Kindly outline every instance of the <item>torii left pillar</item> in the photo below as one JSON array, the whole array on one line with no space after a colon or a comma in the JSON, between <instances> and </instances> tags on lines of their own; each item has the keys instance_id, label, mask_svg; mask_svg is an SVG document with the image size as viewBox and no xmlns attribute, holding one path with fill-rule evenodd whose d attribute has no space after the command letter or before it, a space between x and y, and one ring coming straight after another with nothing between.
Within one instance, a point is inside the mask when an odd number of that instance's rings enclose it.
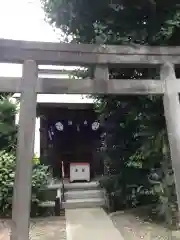
<instances>
[{"instance_id":1,"label":"torii left pillar","mask_svg":"<svg viewBox=\"0 0 180 240\"><path fill-rule=\"evenodd\" d=\"M36 62L32 60L26 60L23 65L23 73L21 87L21 95L20 114L19 119L18 142L17 153L16 168L14 188L13 197L12 220L11 233L11 240L29 240L29 230L30 210L31 192L32 170L32 160L34 152L35 125L36 119L36 102L37 98L36 89L38 74L38 70Z\"/></svg>"}]
</instances>

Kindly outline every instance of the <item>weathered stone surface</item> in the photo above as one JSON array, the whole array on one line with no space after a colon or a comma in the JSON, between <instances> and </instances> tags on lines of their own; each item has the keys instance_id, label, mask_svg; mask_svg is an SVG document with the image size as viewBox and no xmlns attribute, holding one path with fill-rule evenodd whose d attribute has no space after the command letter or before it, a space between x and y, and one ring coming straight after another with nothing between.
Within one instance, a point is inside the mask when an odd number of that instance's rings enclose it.
<instances>
[{"instance_id":1,"label":"weathered stone surface","mask_svg":"<svg viewBox=\"0 0 180 240\"><path fill-rule=\"evenodd\" d=\"M63 217L47 217L49 218L38 219L34 219L31 221L30 230L30 240L66 240L66 227L65 218ZM10 238L10 221L6 220L1 220L0 223L0 240L9 240Z\"/></svg>"}]
</instances>

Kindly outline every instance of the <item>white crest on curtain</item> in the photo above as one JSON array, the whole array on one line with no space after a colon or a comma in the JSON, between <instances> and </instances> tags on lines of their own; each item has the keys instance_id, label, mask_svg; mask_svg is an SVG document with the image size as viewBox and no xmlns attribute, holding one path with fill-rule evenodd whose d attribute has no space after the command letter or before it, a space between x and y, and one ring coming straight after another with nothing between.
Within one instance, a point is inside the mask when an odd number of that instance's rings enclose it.
<instances>
[{"instance_id":1,"label":"white crest on curtain","mask_svg":"<svg viewBox=\"0 0 180 240\"><path fill-rule=\"evenodd\" d=\"M99 128L99 123L96 121L92 123L92 130L95 131Z\"/></svg>"},{"instance_id":2,"label":"white crest on curtain","mask_svg":"<svg viewBox=\"0 0 180 240\"><path fill-rule=\"evenodd\" d=\"M56 129L59 131L63 131L64 129L64 127L62 123L61 122L57 122L55 125Z\"/></svg>"}]
</instances>

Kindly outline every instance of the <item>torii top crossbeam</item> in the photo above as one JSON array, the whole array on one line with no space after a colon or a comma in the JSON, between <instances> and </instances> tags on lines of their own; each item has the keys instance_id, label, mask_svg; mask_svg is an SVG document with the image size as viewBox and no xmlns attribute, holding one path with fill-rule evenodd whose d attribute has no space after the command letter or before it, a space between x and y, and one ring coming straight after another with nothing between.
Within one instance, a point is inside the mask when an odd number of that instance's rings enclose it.
<instances>
[{"instance_id":1,"label":"torii top crossbeam","mask_svg":"<svg viewBox=\"0 0 180 240\"><path fill-rule=\"evenodd\" d=\"M74 80L70 79L51 79L51 81L47 78L41 78L37 79L36 93L50 93L54 94L58 93L97 94L163 94L165 91L165 82L150 79L129 81L121 79L109 79L109 65L115 65L120 67L124 66L128 68L135 66L155 67L163 64L167 62L174 64L180 64L180 47L154 47L134 45L130 46L93 45L89 44L50 43L44 42L33 42L12 40L0 39L0 62L17 63L23 63L27 60L31 60L35 61L37 65L44 64L51 65L55 64L68 65L75 65L88 66L95 65L97 70L94 75L93 79ZM0 78L0 92L22 92L21 78ZM176 80L171 83L170 88L180 93L180 84L178 80Z\"/></svg>"},{"instance_id":2,"label":"torii top crossbeam","mask_svg":"<svg viewBox=\"0 0 180 240\"><path fill-rule=\"evenodd\" d=\"M174 64L180 64L180 47L154 47L135 45L128 46L102 45L79 44L59 43L33 42L12 40L0 39L0 62L4 62L21 63L25 60L30 59L37 61L38 64L66 64L70 65L75 64L80 64L84 65L89 64L107 64L132 65L136 64L147 65L158 65L168 61Z\"/></svg>"}]
</instances>

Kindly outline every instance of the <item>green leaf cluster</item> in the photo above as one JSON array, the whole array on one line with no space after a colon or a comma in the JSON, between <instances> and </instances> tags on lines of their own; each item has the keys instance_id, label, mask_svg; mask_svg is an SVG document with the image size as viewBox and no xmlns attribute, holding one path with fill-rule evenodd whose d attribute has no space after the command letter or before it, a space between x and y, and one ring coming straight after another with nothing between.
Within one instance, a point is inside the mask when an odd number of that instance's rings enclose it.
<instances>
[{"instance_id":1,"label":"green leaf cluster","mask_svg":"<svg viewBox=\"0 0 180 240\"><path fill-rule=\"evenodd\" d=\"M0 150L12 151L15 152L16 145L17 139L16 140L17 134L17 128L15 124L16 106L16 104L12 103L12 101L8 98L10 97L1 97L0 100Z\"/></svg>"},{"instance_id":2,"label":"green leaf cluster","mask_svg":"<svg viewBox=\"0 0 180 240\"><path fill-rule=\"evenodd\" d=\"M15 176L16 160L16 159L13 154L9 153L5 151L0 151L0 215L3 216L7 216L11 215L12 203L13 189ZM47 185L50 175L48 167L41 164L33 161L32 163L33 167L32 174L32 195L31 202L32 206L36 206L34 205L41 201L42 194L41 189L45 187ZM35 209L31 209L32 214L36 214L32 211Z\"/></svg>"}]
</instances>

